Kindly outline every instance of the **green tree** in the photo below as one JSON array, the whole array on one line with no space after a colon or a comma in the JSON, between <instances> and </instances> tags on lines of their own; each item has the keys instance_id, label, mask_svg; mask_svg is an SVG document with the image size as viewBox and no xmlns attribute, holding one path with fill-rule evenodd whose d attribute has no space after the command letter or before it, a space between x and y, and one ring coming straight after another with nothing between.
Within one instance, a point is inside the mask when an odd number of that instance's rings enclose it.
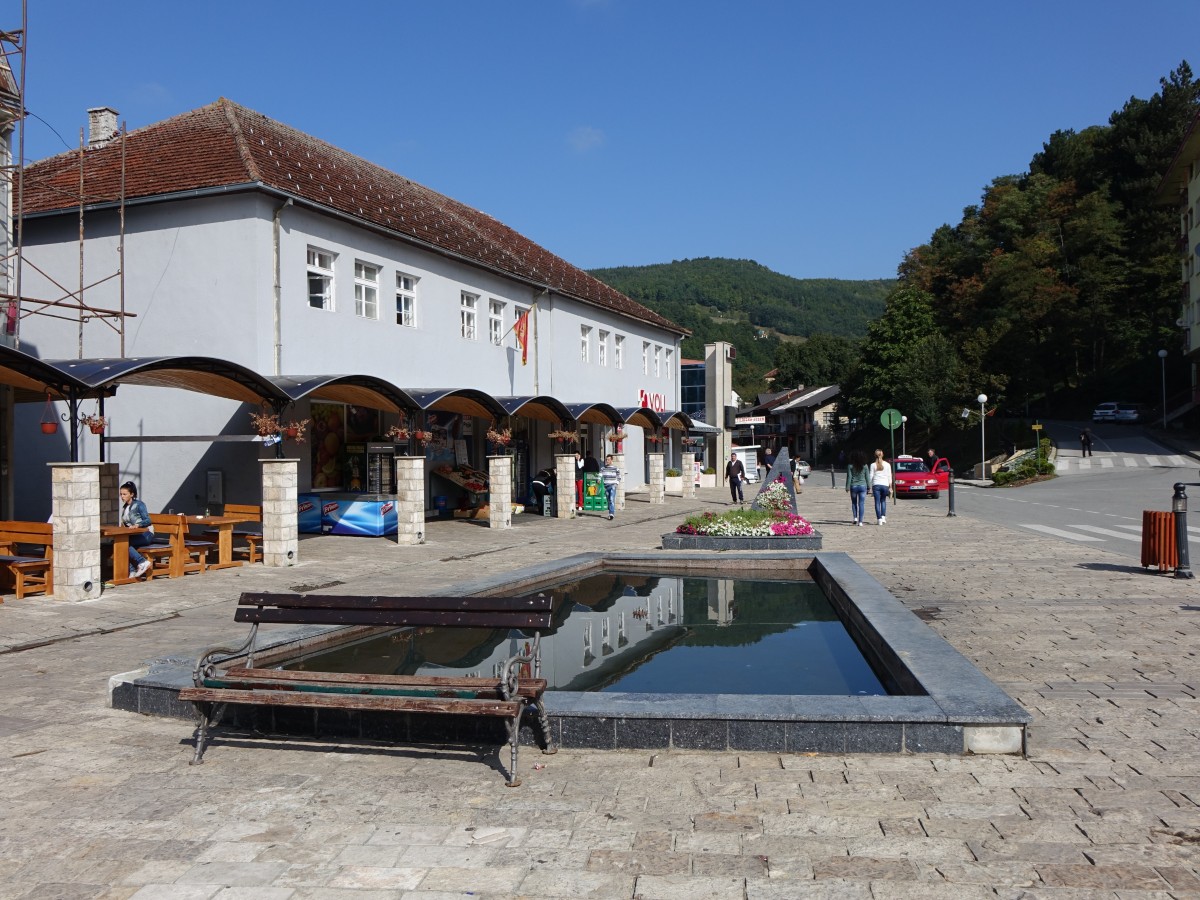
<instances>
[{"instance_id":1,"label":"green tree","mask_svg":"<svg viewBox=\"0 0 1200 900\"><path fill-rule=\"evenodd\" d=\"M776 347L775 366L778 370L775 385L791 387L801 384L812 387L841 383L856 366L859 356L858 343L843 337L818 332L805 341L781 343Z\"/></svg>"}]
</instances>

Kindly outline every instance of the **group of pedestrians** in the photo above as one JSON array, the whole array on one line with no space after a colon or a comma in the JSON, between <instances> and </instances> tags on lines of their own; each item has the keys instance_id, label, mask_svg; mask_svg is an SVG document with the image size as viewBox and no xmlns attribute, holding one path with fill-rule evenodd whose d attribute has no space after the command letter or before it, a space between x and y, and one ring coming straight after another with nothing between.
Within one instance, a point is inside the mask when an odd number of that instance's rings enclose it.
<instances>
[{"instance_id":1,"label":"group of pedestrians","mask_svg":"<svg viewBox=\"0 0 1200 900\"><path fill-rule=\"evenodd\" d=\"M868 462L864 453L859 450L851 451L847 469L845 490L850 494L852 509L852 524L862 527L865 510L865 500L868 490L873 495L877 525L886 525L887 499L892 489L893 479L892 467L884 457L883 451L876 449L874 462Z\"/></svg>"}]
</instances>

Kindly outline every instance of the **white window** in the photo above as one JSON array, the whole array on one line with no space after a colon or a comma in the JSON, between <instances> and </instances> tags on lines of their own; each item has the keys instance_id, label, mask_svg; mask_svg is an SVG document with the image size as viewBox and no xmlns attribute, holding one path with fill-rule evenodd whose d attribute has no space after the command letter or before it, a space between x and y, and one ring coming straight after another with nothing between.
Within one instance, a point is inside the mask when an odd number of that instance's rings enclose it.
<instances>
[{"instance_id":1,"label":"white window","mask_svg":"<svg viewBox=\"0 0 1200 900\"><path fill-rule=\"evenodd\" d=\"M625 337L622 335L616 335L614 341L614 368L619 369L623 368L624 347Z\"/></svg>"},{"instance_id":2,"label":"white window","mask_svg":"<svg viewBox=\"0 0 1200 900\"><path fill-rule=\"evenodd\" d=\"M332 311L334 309L333 274L335 254L313 247L307 249L307 265L308 291L310 307Z\"/></svg>"},{"instance_id":3,"label":"white window","mask_svg":"<svg viewBox=\"0 0 1200 900\"><path fill-rule=\"evenodd\" d=\"M655 345L654 350L654 377L661 377L661 355L662 347L658 345Z\"/></svg>"},{"instance_id":4,"label":"white window","mask_svg":"<svg viewBox=\"0 0 1200 900\"><path fill-rule=\"evenodd\" d=\"M355 311L358 316L371 319L378 319L378 293L380 268L360 261L355 261L354 289L355 299Z\"/></svg>"},{"instance_id":5,"label":"white window","mask_svg":"<svg viewBox=\"0 0 1200 900\"><path fill-rule=\"evenodd\" d=\"M504 332L503 323L504 309L505 305L503 302L493 298L489 300L489 336L491 344L499 346Z\"/></svg>"},{"instance_id":6,"label":"white window","mask_svg":"<svg viewBox=\"0 0 1200 900\"><path fill-rule=\"evenodd\" d=\"M590 347L592 327L582 324L580 333L581 345L581 360L585 363L589 363L590 353Z\"/></svg>"},{"instance_id":7,"label":"white window","mask_svg":"<svg viewBox=\"0 0 1200 900\"><path fill-rule=\"evenodd\" d=\"M478 300L478 295L463 291L461 295L460 308L460 332L462 337L471 340L476 340L476 323Z\"/></svg>"},{"instance_id":8,"label":"white window","mask_svg":"<svg viewBox=\"0 0 1200 900\"><path fill-rule=\"evenodd\" d=\"M642 346L642 366L643 374L649 374L649 365L650 343L643 341Z\"/></svg>"},{"instance_id":9,"label":"white window","mask_svg":"<svg viewBox=\"0 0 1200 900\"><path fill-rule=\"evenodd\" d=\"M608 365L607 359L608 351L609 332L601 329L598 333L597 359L599 365L603 367Z\"/></svg>"},{"instance_id":10,"label":"white window","mask_svg":"<svg viewBox=\"0 0 1200 900\"><path fill-rule=\"evenodd\" d=\"M666 376L669 380L673 379L674 353L673 348L666 348L665 353Z\"/></svg>"},{"instance_id":11,"label":"white window","mask_svg":"<svg viewBox=\"0 0 1200 900\"><path fill-rule=\"evenodd\" d=\"M411 275L401 272L396 272L396 324L409 327L415 327L416 284L418 279Z\"/></svg>"}]
</instances>

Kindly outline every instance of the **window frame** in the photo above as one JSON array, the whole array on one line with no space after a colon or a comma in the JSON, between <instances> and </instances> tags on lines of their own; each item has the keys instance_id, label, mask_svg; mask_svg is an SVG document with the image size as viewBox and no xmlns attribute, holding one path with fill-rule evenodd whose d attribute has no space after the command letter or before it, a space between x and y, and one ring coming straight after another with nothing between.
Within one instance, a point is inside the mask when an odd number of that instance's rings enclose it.
<instances>
[{"instance_id":1,"label":"window frame","mask_svg":"<svg viewBox=\"0 0 1200 900\"><path fill-rule=\"evenodd\" d=\"M581 324L580 329L580 343L581 359L582 363L587 364L590 362L590 356L591 334L593 330L592 326L585 324Z\"/></svg>"},{"instance_id":2,"label":"window frame","mask_svg":"<svg viewBox=\"0 0 1200 900\"><path fill-rule=\"evenodd\" d=\"M460 290L460 336L465 339L474 341L478 339L478 329L477 324L479 295L465 290Z\"/></svg>"},{"instance_id":3,"label":"window frame","mask_svg":"<svg viewBox=\"0 0 1200 900\"><path fill-rule=\"evenodd\" d=\"M619 370L623 368L625 336L617 333L614 337L614 368Z\"/></svg>"},{"instance_id":4,"label":"window frame","mask_svg":"<svg viewBox=\"0 0 1200 900\"><path fill-rule=\"evenodd\" d=\"M602 329L598 329L597 344L597 364L602 367L608 367L608 343L610 335L609 331Z\"/></svg>"},{"instance_id":5,"label":"window frame","mask_svg":"<svg viewBox=\"0 0 1200 900\"><path fill-rule=\"evenodd\" d=\"M306 251L306 270L308 290L308 302L309 308L332 312L336 311L334 286L335 282L335 269L337 254L332 251L308 244ZM313 303L314 294L312 288L314 277L322 279L325 287L322 303L318 305ZM328 268L321 265L322 257L328 258Z\"/></svg>"},{"instance_id":6,"label":"window frame","mask_svg":"<svg viewBox=\"0 0 1200 900\"><path fill-rule=\"evenodd\" d=\"M409 273L396 270L396 324L402 327L416 328L417 286L419 278ZM411 283L406 287L404 283L406 279Z\"/></svg>"},{"instance_id":7,"label":"window frame","mask_svg":"<svg viewBox=\"0 0 1200 900\"><path fill-rule=\"evenodd\" d=\"M504 333L504 319L505 309L507 304L503 301L493 297L489 297L488 315L489 319L489 341L494 346L500 346Z\"/></svg>"},{"instance_id":8,"label":"window frame","mask_svg":"<svg viewBox=\"0 0 1200 900\"><path fill-rule=\"evenodd\" d=\"M650 357L650 347L651 345L649 341L642 341L642 371L643 375L649 375Z\"/></svg>"},{"instance_id":9,"label":"window frame","mask_svg":"<svg viewBox=\"0 0 1200 900\"><path fill-rule=\"evenodd\" d=\"M354 282L355 316L370 320L377 320L379 316L379 286L382 267L365 261L356 259L354 265Z\"/></svg>"}]
</instances>

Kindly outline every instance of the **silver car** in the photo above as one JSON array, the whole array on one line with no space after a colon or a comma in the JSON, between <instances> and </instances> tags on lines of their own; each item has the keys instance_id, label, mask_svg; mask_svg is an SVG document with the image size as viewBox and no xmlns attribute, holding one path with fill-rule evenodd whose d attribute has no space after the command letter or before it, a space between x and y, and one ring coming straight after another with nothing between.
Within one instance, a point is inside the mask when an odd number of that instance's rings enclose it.
<instances>
[{"instance_id":1,"label":"silver car","mask_svg":"<svg viewBox=\"0 0 1200 900\"><path fill-rule=\"evenodd\" d=\"M1102 422L1113 421L1116 416L1119 403L1114 402L1104 402L1098 404L1093 411L1092 416L1092 420L1097 423Z\"/></svg>"},{"instance_id":2,"label":"silver car","mask_svg":"<svg viewBox=\"0 0 1200 900\"><path fill-rule=\"evenodd\" d=\"M801 477L808 478L811 473L811 466L807 461L801 460L795 460L795 474Z\"/></svg>"}]
</instances>

